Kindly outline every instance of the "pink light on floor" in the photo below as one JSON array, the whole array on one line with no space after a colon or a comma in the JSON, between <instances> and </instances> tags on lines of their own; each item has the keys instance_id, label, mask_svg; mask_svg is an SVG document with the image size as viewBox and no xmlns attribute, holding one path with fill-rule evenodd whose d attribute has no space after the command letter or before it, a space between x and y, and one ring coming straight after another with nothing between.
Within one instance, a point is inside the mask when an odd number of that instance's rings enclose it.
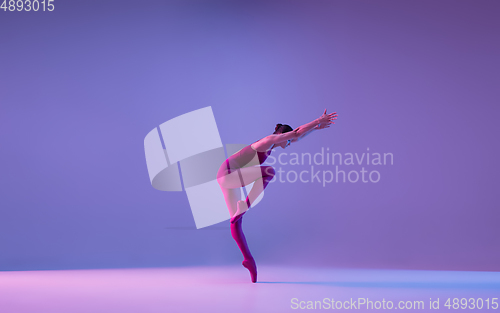
<instances>
[{"instance_id":1,"label":"pink light on floor","mask_svg":"<svg viewBox=\"0 0 500 313\"><path fill-rule=\"evenodd\" d=\"M289 268L265 266L259 266L259 282L251 283L248 271L241 266L228 267L196 267L140 269L84 270L0 272L0 313L83 313L114 312L127 313L138 312L280 312L297 311L292 308L292 301L322 301L326 298L337 301L362 298L368 298L372 300L411 301L422 300L425 306L423 312L428 311L429 299L440 299L440 307L443 311L446 298L474 298L491 299L500 296L500 273L482 272L371 270L301 268Z\"/></svg>"}]
</instances>

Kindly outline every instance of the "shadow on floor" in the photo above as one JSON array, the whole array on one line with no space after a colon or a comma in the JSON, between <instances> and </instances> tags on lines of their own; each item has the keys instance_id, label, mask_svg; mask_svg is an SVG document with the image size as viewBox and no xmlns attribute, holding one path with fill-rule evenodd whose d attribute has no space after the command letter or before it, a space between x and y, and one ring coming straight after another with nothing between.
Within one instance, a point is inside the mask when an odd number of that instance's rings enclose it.
<instances>
[{"instance_id":1,"label":"shadow on floor","mask_svg":"<svg viewBox=\"0 0 500 313\"><path fill-rule=\"evenodd\" d=\"M417 288L432 289L496 289L500 290L500 283L494 282L455 282L457 283L451 282L281 282L259 281L256 283L269 284L292 284L315 285L338 287L369 288L409 288L413 289Z\"/></svg>"}]
</instances>

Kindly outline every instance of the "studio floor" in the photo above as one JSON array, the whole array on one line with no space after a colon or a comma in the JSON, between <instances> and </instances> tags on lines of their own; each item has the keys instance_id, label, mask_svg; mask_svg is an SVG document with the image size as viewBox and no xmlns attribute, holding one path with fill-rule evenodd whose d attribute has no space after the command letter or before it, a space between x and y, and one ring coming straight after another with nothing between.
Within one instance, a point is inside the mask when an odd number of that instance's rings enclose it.
<instances>
[{"instance_id":1,"label":"studio floor","mask_svg":"<svg viewBox=\"0 0 500 313\"><path fill-rule=\"evenodd\" d=\"M259 266L258 283L251 283L248 271L241 266L225 267L195 267L171 268L80 270L0 272L0 313L81 313L117 312L123 313L172 312L282 312L342 310L371 311L416 310L422 312L432 311L499 312L500 284L500 273L490 272L424 271L393 270L329 269Z\"/></svg>"}]
</instances>

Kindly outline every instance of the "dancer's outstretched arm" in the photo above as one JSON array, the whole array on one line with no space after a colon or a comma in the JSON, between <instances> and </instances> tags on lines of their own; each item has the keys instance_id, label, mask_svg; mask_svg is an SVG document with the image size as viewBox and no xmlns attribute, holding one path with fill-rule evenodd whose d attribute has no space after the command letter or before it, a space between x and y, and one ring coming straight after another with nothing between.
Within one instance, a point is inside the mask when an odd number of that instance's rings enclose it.
<instances>
[{"instance_id":1,"label":"dancer's outstretched arm","mask_svg":"<svg viewBox=\"0 0 500 313\"><path fill-rule=\"evenodd\" d=\"M299 137L295 139L292 139L291 142L295 142L299 141L311 133L316 130L321 129L329 128L331 123L332 124L336 124L332 120L336 120L338 115L337 116L336 112L328 114L327 115L327 110L325 108L325 111L321 117L309 123L299 127Z\"/></svg>"},{"instance_id":2,"label":"dancer's outstretched arm","mask_svg":"<svg viewBox=\"0 0 500 313\"><path fill-rule=\"evenodd\" d=\"M306 124L302 125L298 127L292 131L280 134L273 134L265 137L260 140L254 144L254 148L260 151L265 151L269 149L273 144L277 144L289 140L292 142L296 142L303 138L315 129L321 129L328 128L330 124L335 123L333 122L337 117L336 112L327 114L326 109L322 116Z\"/></svg>"}]
</instances>

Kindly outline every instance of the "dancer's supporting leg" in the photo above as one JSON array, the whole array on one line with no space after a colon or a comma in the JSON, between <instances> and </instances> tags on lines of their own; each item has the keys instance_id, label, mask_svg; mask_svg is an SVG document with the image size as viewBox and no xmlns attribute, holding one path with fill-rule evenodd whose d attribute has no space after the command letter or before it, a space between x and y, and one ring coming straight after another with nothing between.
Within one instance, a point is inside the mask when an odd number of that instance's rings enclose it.
<instances>
[{"instance_id":1,"label":"dancer's supporting leg","mask_svg":"<svg viewBox=\"0 0 500 313\"><path fill-rule=\"evenodd\" d=\"M255 261L248 247L242 228L242 222L241 218L237 222L231 224L231 233L233 238L236 242L238 246L244 257L242 264L245 267L250 271L252 282L256 282L257 272ZM227 206L231 214L235 214L237 209L236 206L237 202L241 199L241 192L239 188L235 188L231 189L225 188L221 184L221 189L224 195Z\"/></svg>"},{"instance_id":2,"label":"dancer's supporting leg","mask_svg":"<svg viewBox=\"0 0 500 313\"><path fill-rule=\"evenodd\" d=\"M243 266L248 269L251 275L251 279L254 284L257 280L257 269L255 261L251 254L247 244L246 239L242 230L242 217L236 222L231 224L231 233L233 238L237 243L244 257L244 261L242 263Z\"/></svg>"}]
</instances>

